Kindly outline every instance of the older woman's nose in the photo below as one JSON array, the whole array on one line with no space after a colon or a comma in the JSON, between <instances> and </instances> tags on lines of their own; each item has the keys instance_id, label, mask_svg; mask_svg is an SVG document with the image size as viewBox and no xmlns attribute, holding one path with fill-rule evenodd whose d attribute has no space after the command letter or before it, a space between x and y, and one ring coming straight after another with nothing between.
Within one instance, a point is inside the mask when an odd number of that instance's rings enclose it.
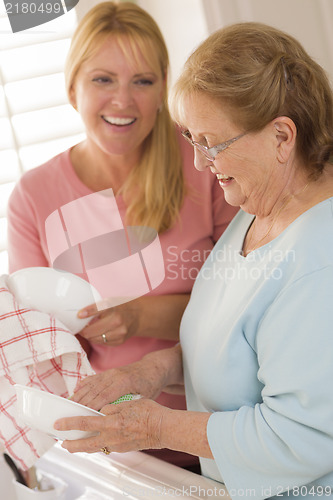
<instances>
[{"instance_id":1,"label":"older woman's nose","mask_svg":"<svg viewBox=\"0 0 333 500\"><path fill-rule=\"evenodd\" d=\"M199 171L203 171L207 168L211 167L212 166L212 162L207 159L202 153L195 148L194 151L194 162L195 168Z\"/></svg>"}]
</instances>

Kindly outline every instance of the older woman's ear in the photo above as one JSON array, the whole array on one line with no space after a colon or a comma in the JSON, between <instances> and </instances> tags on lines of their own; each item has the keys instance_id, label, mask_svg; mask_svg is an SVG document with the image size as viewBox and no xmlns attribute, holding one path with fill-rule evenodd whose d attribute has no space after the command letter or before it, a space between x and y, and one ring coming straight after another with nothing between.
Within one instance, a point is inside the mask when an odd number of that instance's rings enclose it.
<instances>
[{"instance_id":1,"label":"older woman's ear","mask_svg":"<svg viewBox=\"0 0 333 500\"><path fill-rule=\"evenodd\" d=\"M295 147L296 143L297 129L295 124L290 118L282 116L273 121L275 131L274 131L276 139L276 146L277 158L280 163L285 163L287 162L292 151Z\"/></svg>"}]
</instances>

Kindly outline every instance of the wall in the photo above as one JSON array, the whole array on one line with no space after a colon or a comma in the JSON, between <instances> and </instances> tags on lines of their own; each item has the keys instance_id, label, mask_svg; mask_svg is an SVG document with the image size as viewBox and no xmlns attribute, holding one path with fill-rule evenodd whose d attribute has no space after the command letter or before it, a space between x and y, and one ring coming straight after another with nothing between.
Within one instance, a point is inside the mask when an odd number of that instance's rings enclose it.
<instances>
[{"instance_id":1,"label":"wall","mask_svg":"<svg viewBox=\"0 0 333 500\"><path fill-rule=\"evenodd\" d=\"M333 82L333 32L332 28L333 12L333 2L328 0L205 0L203 2L209 33L224 25L242 21L254 21L263 22L284 30L298 39L309 53L313 57L327 70Z\"/></svg>"},{"instance_id":2,"label":"wall","mask_svg":"<svg viewBox=\"0 0 333 500\"><path fill-rule=\"evenodd\" d=\"M297 38L311 55L324 67L333 82L333 32L332 28L333 12L333 0L186 0L137 0L137 3L150 12L159 24L166 39L170 54L172 73L172 81L177 76L188 54L211 32L227 24L243 21L255 21L264 22L286 31Z\"/></svg>"},{"instance_id":3,"label":"wall","mask_svg":"<svg viewBox=\"0 0 333 500\"><path fill-rule=\"evenodd\" d=\"M197 45L207 37L209 33L204 7L205 0L137 0L137 4L149 12L157 22L162 32L169 50L171 72L170 77L170 82L175 81L181 70L186 59Z\"/></svg>"}]
</instances>

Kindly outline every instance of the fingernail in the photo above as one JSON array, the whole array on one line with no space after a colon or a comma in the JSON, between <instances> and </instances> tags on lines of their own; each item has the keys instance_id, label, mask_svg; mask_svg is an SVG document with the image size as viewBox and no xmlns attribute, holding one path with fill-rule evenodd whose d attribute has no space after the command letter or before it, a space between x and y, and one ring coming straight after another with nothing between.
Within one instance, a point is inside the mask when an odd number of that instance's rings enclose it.
<instances>
[{"instance_id":1,"label":"fingernail","mask_svg":"<svg viewBox=\"0 0 333 500\"><path fill-rule=\"evenodd\" d=\"M59 430L60 428L60 426L58 422L55 422L54 425L54 429Z\"/></svg>"},{"instance_id":2,"label":"fingernail","mask_svg":"<svg viewBox=\"0 0 333 500\"><path fill-rule=\"evenodd\" d=\"M82 311L81 309L78 313L78 317L80 318L84 318L88 316L88 312L87 311L83 309Z\"/></svg>"}]
</instances>

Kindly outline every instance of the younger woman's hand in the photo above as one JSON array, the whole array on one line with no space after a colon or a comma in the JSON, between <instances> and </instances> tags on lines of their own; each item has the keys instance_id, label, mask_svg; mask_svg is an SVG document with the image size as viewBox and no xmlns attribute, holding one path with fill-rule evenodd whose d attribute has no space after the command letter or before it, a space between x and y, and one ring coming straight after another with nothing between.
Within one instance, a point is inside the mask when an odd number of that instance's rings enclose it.
<instances>
[{"instance_id":1,"label":"younger woman's hand","mask_svg":"<svg viewBox=\"0 0 333 500\"><path fill-rule=\"evenodd\" d=\"M111 302L107 299L98 304L103 310L98 309L95 303L79 311L78 317L85 318L92 318L89 324L79 332L84 338L93 343L104 344L110 346L116 346L122 344L128 339L134 336L154 338L175 341L179 341L179 328L181 319L189 299L189 294L171 294L167 295L149 295L143 296L113 307L109 307Z\"/></svg>"},{"instance_id":2,"label":"younger woman's hand","mask_svg":"<svg viewBox=\"0 0 333 500\"><path fill-rule=\"evenodd\" d=\"M103 344L110 346L122 345L125 341L136 333L138 327L139 317L139 303L134 300L133 301L103 310L99 312L95 304L90 305L78 312L78 317L83 318L91 317L92 321L80 331L80 335L88 341L92 343Z\"/></svg>"}]
</instances>

